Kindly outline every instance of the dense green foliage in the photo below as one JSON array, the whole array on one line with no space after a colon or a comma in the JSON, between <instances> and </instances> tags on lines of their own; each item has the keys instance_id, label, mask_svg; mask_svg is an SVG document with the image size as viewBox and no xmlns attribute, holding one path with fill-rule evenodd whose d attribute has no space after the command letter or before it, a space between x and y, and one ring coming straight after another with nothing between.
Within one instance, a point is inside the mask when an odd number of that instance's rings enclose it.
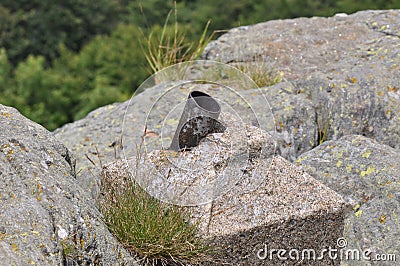
<instances>
[{"instance_id":1,"label":"dense green foliage","mask_svg":"<svg viewBox=\"0 0 400 266\"><path fill-rule=\"evenodd\" d=\"M64 44L69 48L77 52L85 42L95 35L110 32L119 21L118 13L122 11L119 1L99 0L95 1L79 0L58 1L46 0L33 0L29 1L17 0L2 0L0 5L1 31L0 47L6 47L11 62L14 64L25 58L30 54L41 54L48 60L52 60L58 56L57 48L59 44Z\"/></svg>"},{"instance_id":2,"label":"dense green foliage","mask_svg":"<svg viewBox=\"0 0 400 266\"><path fill-rule=\"evenodd\" d=\"M140 41L142 40L140 30L133 25L121 24L108 36L97 36L89 43L82 48L79 53L75 53L60 45L58 52L60 56L52 62L52 67L46 68L46 59L40 55L35 56L30 55L13 69L11 64L8 60L4 48L0 52L0 70L2 74L0 78L0 101L7 105L16 106L22 113L27 115L35 121L42 122L48 129L54 129L62 124L81 118L94 108L113 102L122 101L130 97L135 88L146 78L147 73L140 70L145 68L145 60Z\"/></svg>"},{"instance_id":3,"label":"dense green foliage","mask_svg":"<svg viewBox=\"0 0 400 266\"><path fill-rule=\"evenodd\" d=\"M150 73L145 58L146 37L154 30L157 37L168 14L174 7L174 0L67 0L60 2L48 0L3 0L0 4L0 103L17 107L25 115L52 130L63 124L81 118L91 110L106 104L127 99ZM352 13L358 10L400 8L400 0L321 0L317 1L305 0L247 0L237 1L215 0L181 0L176 3L179 27L186 32L189 41L199 40L207 21L211 19L209 30L226 30L235 26L251 24L272 19L319 15L328 16L338 12Z\"/></svg>"}]
</instances>

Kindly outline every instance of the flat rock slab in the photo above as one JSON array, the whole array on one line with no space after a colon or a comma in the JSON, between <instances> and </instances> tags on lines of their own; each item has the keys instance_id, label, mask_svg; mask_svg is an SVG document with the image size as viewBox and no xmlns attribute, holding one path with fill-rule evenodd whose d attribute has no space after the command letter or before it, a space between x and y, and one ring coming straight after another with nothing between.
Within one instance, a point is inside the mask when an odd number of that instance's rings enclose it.
<instances>
[{"instance_id":1,"label":"flat rock slab","mask_svg":"<svg viewBox=\"0 0 400 266\"><path fill-rule=\"evenodd\" d=\"M347 201L352 203L353 211L346 217L345 236L349 248L360 250L370 249L373 254L395 254L398 261L400 257L400 224L399 220L400 212L400 152L392 148L365 137L350 135L335 141L327 141L315 149L299 157L296 162L317 179L342 195ZM386 262L356 261L347 261L347 265L394 265L395 262Z\"/></svg>"},{"instance_id":2,"label":"flat rock slab","mask_svg":"<svg viewBox=\"0 0 400 266\"><path fill-rule=\"evenodd\" d=\"M0 202L1 206L0 219L0 265L75 265L75 263L87 265L112 265L124 263L128 265L137 265L129 255L109 232L103 222L94 202L91 198L89 193L81 189L76 183L75 160L73 156L64 145L54 138L52 134L41 126L25 118L16 109L0 105L0 122L1 126L0 137Z\"/></svg>"}]
</instances>

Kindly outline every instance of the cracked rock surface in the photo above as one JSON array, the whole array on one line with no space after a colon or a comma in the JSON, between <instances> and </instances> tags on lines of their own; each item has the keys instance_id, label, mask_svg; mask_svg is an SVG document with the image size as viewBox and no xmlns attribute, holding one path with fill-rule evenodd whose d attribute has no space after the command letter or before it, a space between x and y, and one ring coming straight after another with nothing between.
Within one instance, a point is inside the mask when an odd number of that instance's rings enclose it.
<instances>
[{"instance_id":1,"label":"cracked rock surface","mask_svg":"<svg viewBox=\"0 0 400 266\"><path fill-rule=\"evenodd\" d=\"M130 265L135 265L130 257L108 231L106 227L102 222L94 201L76 184L75 158L62 143L57 140L46 129L22 116L16 109L0 105L0 119L1 123L0 140L0 202L1 206L0 219L0 256L2 265L77 265L107 265L123 263Z\"/></svg>"}]
</instances>

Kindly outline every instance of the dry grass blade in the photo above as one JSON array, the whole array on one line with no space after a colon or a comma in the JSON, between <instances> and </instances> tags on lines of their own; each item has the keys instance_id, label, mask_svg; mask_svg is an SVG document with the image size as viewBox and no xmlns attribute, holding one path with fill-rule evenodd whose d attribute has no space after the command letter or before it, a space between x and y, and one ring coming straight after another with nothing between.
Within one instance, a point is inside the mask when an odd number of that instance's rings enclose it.
<instances>
[{"instance_id":1,"label":"dry grass blade","mask_svg":"<svg viewBox=\"0 0 400 266\"><path fill-rule=\"evenodd\" d=\"M157 37L154 31L150 33L148 37L144 37L146 40L145 56L152 74L172 65L187 61L196 60L201 54L214 35L214 32L208 35L208 32L210 21L207 22L198 41L194 42L188 41L188 40L177 20L177 14L176 3L175 6L174 15L175 19L172 30L169 25L169 22L172 12L170 11L166 19L159 35Z\"/></svg>"}]
</instances>

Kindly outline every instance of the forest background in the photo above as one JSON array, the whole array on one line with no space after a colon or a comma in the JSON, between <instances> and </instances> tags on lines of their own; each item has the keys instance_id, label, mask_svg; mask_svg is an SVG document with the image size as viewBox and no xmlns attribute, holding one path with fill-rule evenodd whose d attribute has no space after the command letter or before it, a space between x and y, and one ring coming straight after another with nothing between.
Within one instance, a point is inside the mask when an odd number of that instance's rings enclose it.
<instances>
[{"instance_id":1,"label":"forest background","mask_svg":"<svg viewBox=\"0 0 400 266\"><path fill-rule=\"evenodd\" d=\"M225 31L233 27L277 19L318 16L331 16L337 13L353 13L360 10L373 9L400 9L400 0L240 0L183 0L179 1L167 0L66 0L62 1L44 0L0 0L0 103L15 107L26 116L51 130L55 129L64 124L82 118L93 109L110 103L127 100L132 96L136 89L153 72L146 60L149 41L157 44L164 30L165 36L174 34L177 21L180 36L184 36L183 46L189 46L199 40L206 29L208 34L217 31L212 38L217 38ZM170 17L169 22L165 27L165 22L171 10L175 10L177 15ZM205 27L210 19L210 26Z\"/></svg>"}]
</instances>

